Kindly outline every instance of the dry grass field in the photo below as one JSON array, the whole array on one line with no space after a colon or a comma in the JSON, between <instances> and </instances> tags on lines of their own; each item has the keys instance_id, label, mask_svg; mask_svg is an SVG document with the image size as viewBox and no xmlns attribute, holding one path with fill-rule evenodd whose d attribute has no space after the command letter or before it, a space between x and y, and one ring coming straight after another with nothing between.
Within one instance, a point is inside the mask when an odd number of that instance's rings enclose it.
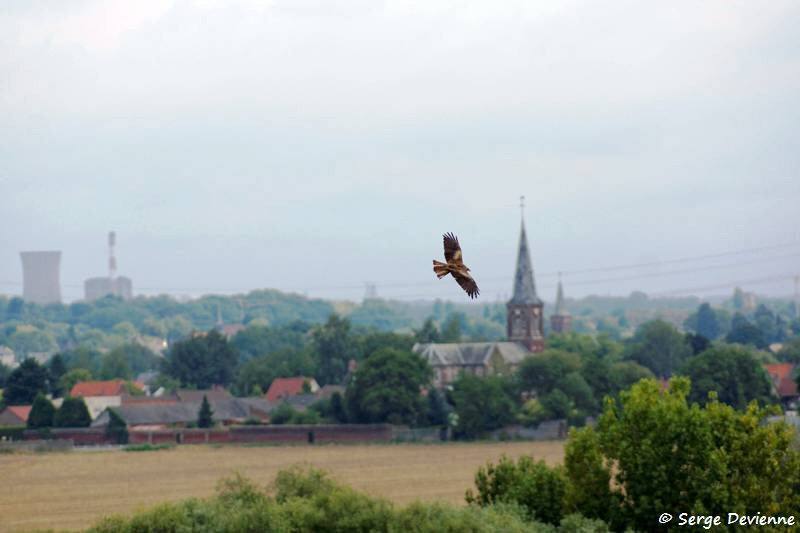
<instances>
[{"instance_id":1,"label":"dry grass field","mask_svg":"<svg viewBox=\"0 0 800 533\"><path fill-rule=\"evenodd\" d=\"M505 443L473 443L373 445L264 446L260 447L228 446L181 446L174 449L143 452L104 451L100 452L28 453L0 455L0 532L27 531L40 528L79 529L88 526L104 515L131 512L160 502L212 495L218 480L237 471L261 485L269 485L279 470L295 464L309 464L329 471L336 480L369 494L386 498L398 504L406 504L415 500L448 502L462 505L465 490L471 487L475 470L489 460L495 461L504 454L510 457L531 454L552 464L563 461L563 442L509 442Z\"/></svg>"}]
</instances>

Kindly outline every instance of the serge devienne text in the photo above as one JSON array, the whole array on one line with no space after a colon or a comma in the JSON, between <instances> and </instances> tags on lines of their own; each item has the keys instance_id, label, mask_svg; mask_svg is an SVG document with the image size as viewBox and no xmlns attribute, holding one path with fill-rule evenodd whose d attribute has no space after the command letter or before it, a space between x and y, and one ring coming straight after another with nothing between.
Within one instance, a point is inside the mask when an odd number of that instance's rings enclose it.
<instances>
[{"instance_id":1,"label":"serge devienne text","mask_svg":"<svg viewBox=\"0 0 800 533\"><path fill-rule=\"evenodd\" d=\"M727 524L738 524L744 526L785 525L795 525L795 516L766 516L759 513L751 516L741 515L732 512L727 515ZM697 525L701 526L705 529L709 529L714 526L722 524L722 517L718 515L691 515L688 513L681 513L678 518L679 520L678 525Z\"/></svg>"}]
</instances>

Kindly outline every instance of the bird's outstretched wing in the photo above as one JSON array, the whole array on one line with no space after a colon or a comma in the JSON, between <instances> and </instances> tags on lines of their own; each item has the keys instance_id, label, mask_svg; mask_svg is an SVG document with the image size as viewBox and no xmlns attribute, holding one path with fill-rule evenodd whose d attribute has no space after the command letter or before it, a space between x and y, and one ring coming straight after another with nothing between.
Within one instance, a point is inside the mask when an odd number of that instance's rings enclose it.
<instances>
[{"instance_id":1,"label":"bird's outstretched wing","mask_svg":"<svg viewBox=\"0 0 800 533\"><path fill-rule=\"evenodd\" d=\"M447 233L443 235L444 254L445 258L448 263L461 263L462 259L462 252L457 237L451 233Z\"/></svg>"},{"instance_id":2,"label":"bird's outstretched wing","mask_svg":"<svg viewBox=\"0 0 800 533\"><path fill-rule=\"evenodd\" d=\"M462 269L457 271L450 271L457 282L466 292L471 299L476 298L479 294L479 290L477 284L467 271Z\"/></svg>"}]
</instances>

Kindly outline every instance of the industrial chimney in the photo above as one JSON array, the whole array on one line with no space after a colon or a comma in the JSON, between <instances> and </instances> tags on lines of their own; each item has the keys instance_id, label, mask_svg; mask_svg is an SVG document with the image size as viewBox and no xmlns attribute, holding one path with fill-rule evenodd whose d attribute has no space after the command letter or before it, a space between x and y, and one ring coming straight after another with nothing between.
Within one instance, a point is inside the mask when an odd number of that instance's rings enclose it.
<instances>
[{"instance_id":1,"label":"industrial chimney","mask_svg":"<svg viewBox=\"0 0 800 533\"><path fill-rule=\"evenodd\" d=\"M20 253L23 270L23 300L39 304L61 303L60 278L59 274L61 251L29 251Z\"/></svg>"},{"instance_id":2,"label":"industrial chimney","mask_svg":"<svg viewBox=\"0 0 800 533\"><path fill-rule=\"evenodd\" d=\"M132 283L131 279L123 276L117 276L117 265L115 253L116 235L114 231L108 232L108 277L96 277L85 280L84 285L84 292L86 301L92 301L108 295L118 296L125 300L132 298Z\"/></svg>"}]
</instances>

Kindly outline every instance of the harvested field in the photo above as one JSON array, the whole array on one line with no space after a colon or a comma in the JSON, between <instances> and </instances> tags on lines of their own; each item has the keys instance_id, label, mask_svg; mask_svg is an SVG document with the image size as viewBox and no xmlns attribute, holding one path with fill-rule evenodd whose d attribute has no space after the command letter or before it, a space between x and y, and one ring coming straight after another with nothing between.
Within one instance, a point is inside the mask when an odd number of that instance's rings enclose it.
<instances>
[{"instance_id":1,"label":"harvested field","mask_svg":"<svg viewBox=\"0 0 800 533\"><path fill-rule=\"evenodd\" d=\"M398 504L406 504L415 500L436 501L463 504L465 490L471 487L475 470L489 460L495 461L504 454L510 457L531 454L552 464L563 461L563 442L507 442L503 443L473 443L374 445L272 446L181 446L174 449L143 452L104 451L100 452L21 453L0 456L0 532L25 531L42 528L77 529L86 527L104 515L131 512L160 502L211 496L218 480L237 471L261 485L268 485L279 470L298 463L306 463L329 471L336 480L374 496L384 497Z\"/></svg>"}]
</instances>

